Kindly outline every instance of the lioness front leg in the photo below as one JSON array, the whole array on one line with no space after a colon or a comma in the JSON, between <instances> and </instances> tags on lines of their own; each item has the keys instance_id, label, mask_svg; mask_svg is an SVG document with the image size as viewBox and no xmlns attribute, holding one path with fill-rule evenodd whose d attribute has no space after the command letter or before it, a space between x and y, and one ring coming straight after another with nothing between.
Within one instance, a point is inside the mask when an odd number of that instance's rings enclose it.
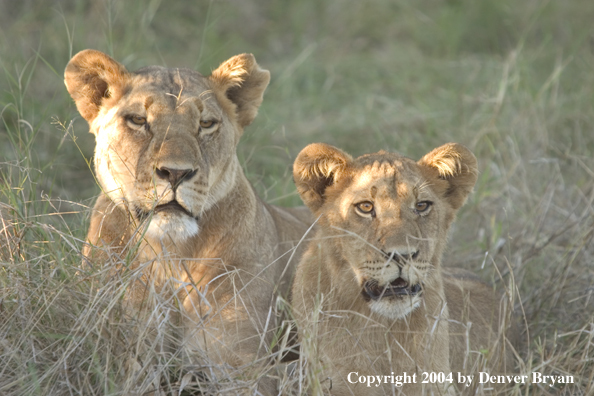
<instances>
[{"instance_id":1,"label":"lioness front leg","mask_svg":"<svg viewBox=\"0 0 594 396\"><path fill-rule=\"evenodd\" d=\"M270 360L272 339L276 326L276 316L272 307L273 295L265 292L264 281L251 276L242 275L236 271L225 275L203 287L195 288L182 299L186 318L184 327L183 352L190 365L208 376L211 383L223 384L239 377L246 382L246 386L252 386L257 379L258 391L266 395L275 394L275 382L265 377Z\"/></svg>"}]
</instances>

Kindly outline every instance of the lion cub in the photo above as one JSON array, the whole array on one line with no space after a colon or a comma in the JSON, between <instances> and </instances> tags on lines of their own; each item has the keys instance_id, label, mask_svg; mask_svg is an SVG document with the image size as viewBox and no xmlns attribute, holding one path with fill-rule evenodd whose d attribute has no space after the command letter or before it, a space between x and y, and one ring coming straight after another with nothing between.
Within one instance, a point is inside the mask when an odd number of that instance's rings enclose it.
<instances>
[{"instance_id":1,"label":"lion cub","mask_svg":"<svg viewBox=\"0 0 594 396\"><path fill-rule=\"evenodd\" d=\"M492 289L465 271L441 269L441 256L447 245L447 233L458 209L464 204L477 179L477 160L466 147L451 143L435 149L417 162L402 156L382 151L354 159L337 148L324 144L310 144L299 155L294 164L294 179L302 199L318 219L319 229L298 267L293 288L293 307L299 330L302 353L311 365L320 362L322 367L312 368L313 378L329 378L332 395L411 394L454 394L457 381L456 372L484 367L487 354L489 366L501 371L512 359L505 356L505 337L499 338L499 322L511 313L500 308L499 298ZM398 377L406 373L403 384L398 384ZM313 379L310 388L322 386ZM376 376L372 381L366 376Z\"/></svg>"}]
</instances>

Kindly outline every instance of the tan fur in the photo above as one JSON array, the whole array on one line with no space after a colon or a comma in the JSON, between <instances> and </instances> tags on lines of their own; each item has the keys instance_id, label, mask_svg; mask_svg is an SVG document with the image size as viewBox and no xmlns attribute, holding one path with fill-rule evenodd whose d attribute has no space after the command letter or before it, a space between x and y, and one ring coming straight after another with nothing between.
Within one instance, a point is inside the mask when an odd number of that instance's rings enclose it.
<instances>
[{"instance_id":1,"label":"tan fur","mask_svg":"<svg viewBox=\"0 0 594 396\"><path fill-rule=\"evenodd\" d=\"M84 254L92 262L124 262L125 257L133 258L133 267L143 269L142 281L159 286L172 281L180 291L177 296L185 310L184 324L185 354L198 364L219 364L237 367L251 362L269 347L275 322L268 317L277 292L287 294L298 254L289 262L291 253L312 220L306 208L287 210L265 204L257 197L242 170L236 154L236 147L244 128L254 119L269 81L269 72L260 68L251 54L238 55L225 62L207 78L189 69L170 69L154 66L131 72L108 56L98 51L86 50L75 55L66 67L65 83L79 110L96 138L95 169L102 191L93 210ZM178 180L170 178L180 172L186 176Z\"/></svg>"},{"instance_id":2,"label":"tan fur","mask_svg":"<svg viewBox=\"0 0 594 396\"><path fill-rule=\"evenodd\" d=\"M293 303L303 354L311 361L320 357L324 376L331 377L332 395L383 395L398 391L391 383L378 387L348 383L348 375L352 372L366 375L416 374L416 384L407 384L400 388L406 395L437 394L455 394L455 385L422 385L422 372L446 373L476 369L481 362L479 350L489 350L490 363L501 370L502 359L493 348L505 350L504 341L498 340L500 318L499 299L492 289L466 271L441 268L441 256L447 244L447 233L457 210L463 205L477 178L477 163L473 154L463 146L450 143L434 150L417 162L396 154L381 152L353 159L347 154L326 144L314 144L304 148L294 163L294 177L300 196L318 219L319 229L298 267L293 288ZM365 214L372 204L373 211Z\"/></svg>"}]
</instances>

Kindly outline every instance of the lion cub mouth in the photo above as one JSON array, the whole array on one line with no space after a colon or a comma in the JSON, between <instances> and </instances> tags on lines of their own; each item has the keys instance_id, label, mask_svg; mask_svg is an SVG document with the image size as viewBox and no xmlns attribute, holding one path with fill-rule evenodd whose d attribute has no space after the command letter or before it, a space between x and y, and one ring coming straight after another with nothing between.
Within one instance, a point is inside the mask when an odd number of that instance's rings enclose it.
<instances>
[{"instance_id":1,"label":"lion cub mouth","mask_svg":"<svg viewBox=\"0 0 594 396\"><path fill-rule=\"evenodd\" d=\"M400 277L384 286L380 286L376 280L372 279L365 282L363 286L362 294L366 300L374 300L376 301L388 297L394 297L415 296L421 292L421 286L419 283L412 285Z\"/></svg>"}]
</instances>

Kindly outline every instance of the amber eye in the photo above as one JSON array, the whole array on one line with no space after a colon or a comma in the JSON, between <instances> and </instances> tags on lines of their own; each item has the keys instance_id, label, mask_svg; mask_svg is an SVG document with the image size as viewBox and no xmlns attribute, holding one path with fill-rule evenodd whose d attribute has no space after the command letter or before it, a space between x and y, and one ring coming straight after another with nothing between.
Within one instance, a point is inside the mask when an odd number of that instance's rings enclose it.
<instances>
[{"instance_id":1,"label":"amber eye","mask_svg":"<svg viewBox=\"0 0 594 396\"><path fill-rule=\"evenodd\" d=\"M364 215L368 215L373 214L374 210L374 206L372 202L364 201L366 202L362 202L355 205L358 212Z\"/></svg>"},{"instance_id":2,"label":"amber eye","mask_svg":"<svg viewBox=\"0 0 594 396\"><path fill-rule=\"evenodd\" d=\"M210 128L215 125L216 122L212 120L200 120L200 127L206 129Z\"/></svg>"},{"instance_id":3,"label":"amber eye","mask_svg":"<svg viewBox=\"0 0 594 396\"><path fill-rule=\"evenodd\" d=\"M427 211L430 207L432 203L433 202L427 201L420 201L415 204L415 211L418 213L422 213Z\"/></svg>"},{"instance_id":4,"label":"amber eye","mask_svg":"<svg viewBox=\"0 0 594 396\"><path fill-rule=\"evenodd\" d=\"M128 118L133 124L141 126L142 125L146 124L146 118L144 117L139 116L135 115L133 115Z\"/></svg>"}]
</instances>

